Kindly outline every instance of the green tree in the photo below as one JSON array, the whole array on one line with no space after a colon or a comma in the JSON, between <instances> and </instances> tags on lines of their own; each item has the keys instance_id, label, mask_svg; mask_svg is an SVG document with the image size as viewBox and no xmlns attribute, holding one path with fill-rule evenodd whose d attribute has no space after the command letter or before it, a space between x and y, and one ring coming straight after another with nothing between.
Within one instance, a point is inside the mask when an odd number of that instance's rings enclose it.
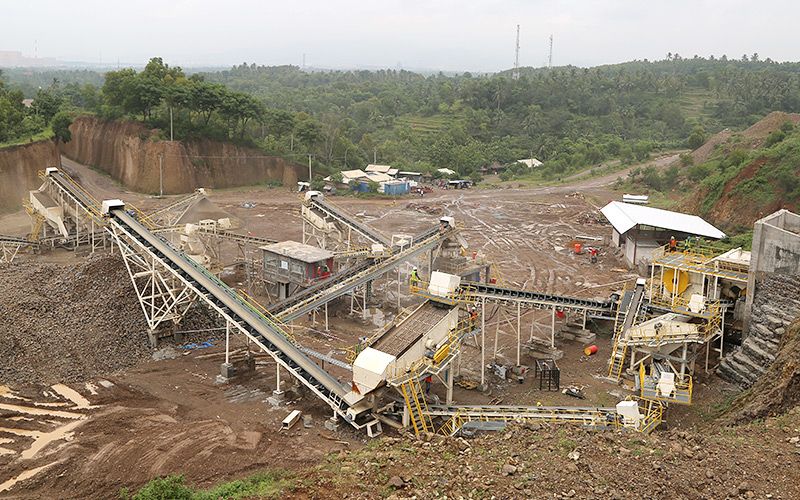
<instances>
[{"instance_id":1,"label":"green tree","mask_svg":"<svg viewBox=\"0 0 800 500\"><path fill-rule=\"evenodd\" d=\"M73 120L70 114L64 111L60 111L55 114L51 122L51 126L53 131L55 141L57 145L61 143L66 143L71 141L71 132L69 128L71 125Z\"/></svg>"},{"instance_id":2,"label":"green tree","mask_svg":"<svg viewBox=\"0 0 800 500\"><path fill-rule=\"evenodd\" d=\"M698 125L693 128L693 129L687 140L687 144L690 149L694 150L700 147L705 143L706 139L706 135L705 131L702 126Z\"/></svg>"}]
</instances>

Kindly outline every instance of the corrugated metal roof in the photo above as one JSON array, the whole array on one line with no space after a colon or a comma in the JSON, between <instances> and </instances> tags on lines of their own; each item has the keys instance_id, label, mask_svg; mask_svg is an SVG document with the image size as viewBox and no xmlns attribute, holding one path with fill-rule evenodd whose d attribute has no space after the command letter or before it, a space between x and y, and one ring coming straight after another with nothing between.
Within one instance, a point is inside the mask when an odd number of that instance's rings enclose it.
<instances>
[{"instance_id":1,"label":"corrugated metal roof","mask_svg":"<svg viewBox=\"0 0 800 500\"><path fill-rule=\"evenodd\" d=\"M619 234L623 234L637 225L646 225L668 230L717 239L721 239L725 237L724 233L698 216L644 206L612 201L600 210Z\"/></svg>"},{"instance_id":2,"label":"corrugated metal roof","mask_svg":"<svg viewBox=\"0 0 800 500\"><path fill-rule=\"evenodd\" d=\"M359 169L355 170L351 170L343 171L341 172L344 179L355 179L359 178L364 177L367 175L364 171L363 171Z\"/></svg>"},{"instance_id":3,"label":"corrugated metal roof","mask_svg":"<svg viewBox=\"0 0 800 500\"><path fill-rule=\"evenodd\" d=\"M392 177L384 173L372 172L367 173L367 178L372 181L380 183L389 181L394 179Z\"/></svg>"},{"instance_id":4,"label":"corrugated metal roof","mask_svg":"<svg viewBox=\"0 0 800 500\"><path fill-rule=\"evenodd\" d=\"M391 166L387 165L371 164L367 165L367 166L365 170L367 172L371 172L388 173L388 172L391 168Z\"/></svg>"},{"instance_id":5,"label":"corrugated metal roof","mask_svg":"<svg viewBox=\"0 0 800 500\"><path fill-rule=\"evenodd\" d=\"M260 247L262 250L287 257L296 260L308 263L315 263L326 260L333 257L333 253L329 251L294 241L284 241Z\"/></svg>"}]
</instances>

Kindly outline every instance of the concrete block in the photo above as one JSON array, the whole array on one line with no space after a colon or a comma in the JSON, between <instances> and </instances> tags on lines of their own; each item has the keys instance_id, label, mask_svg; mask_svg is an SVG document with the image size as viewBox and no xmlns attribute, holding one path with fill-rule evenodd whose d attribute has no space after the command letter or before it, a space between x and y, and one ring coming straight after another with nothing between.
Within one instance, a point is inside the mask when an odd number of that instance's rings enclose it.
<instances>
[{"instance_id":1,"label":"concrete block","mask_svg":"<svg viewBox=\"0 0 800 500\"><path fill-rule=\"evenodd\" d=\"M220 369L220 376L228 380L236 376L237 372L235 367L233 363L222 363Z\"/></svg>"},{"instance_id":2,"label":"concrete block","mask_svg":"<svg viewBox=\"0 0 800 500\"><path fill-rule=\"evenodd\" d=\"M339 422L338 418L334 417L325 420L324 425L325 428L330 431L333 432L337 431L339 427Z\"/></svg>"}]
</instances>

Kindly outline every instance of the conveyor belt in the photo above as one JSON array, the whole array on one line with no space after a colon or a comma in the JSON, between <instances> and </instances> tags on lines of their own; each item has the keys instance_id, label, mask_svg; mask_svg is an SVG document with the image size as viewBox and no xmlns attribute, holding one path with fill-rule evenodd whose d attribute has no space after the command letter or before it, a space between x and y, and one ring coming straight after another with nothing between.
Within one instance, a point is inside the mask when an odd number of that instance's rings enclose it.
<instances>
[{"instance_id":1,"label":"conveyor belt","mask_svg":"<svg viewBox=\"0 0 800 500\"><path fill-rule=\"evenodd\" d=\"M613 307L613 301L609 299L602 301L597 300L541 293L525 290L513 289L490 284L475 282L462 282L459 291L468 296L473 296L477 298L484 298L489 301L515 301L544 306L551 306L566 309L574 309L601 312L609 312Z\"/></svg>"},{"instance_id":2,"label":"conveyor belt","mask_svg":"<svg viewBox=\"0 0 800 500\"><path fill-rule=\"evenodd\" d=\"M10 243L19 244L24 246L31 245L37 245L37 243L29 240L27 238L23 237L12 236L0 235L0 243Z\"/></svg>"},{"instance_id":3,"label":"conveyor belt","mask_svg":"<svg viewBox=\"0 0 800 500\"><path fill-rule=\"evenodd\" d=\"M290 298L269 308L270 312L284 322L288 322L316 309L335 298L340 297L395 268L404 262L433 247L451 235L455 231L454 227L444 230L438 229L425 239L416 241L410 246L386 259L376 262L367 262L345 272L338 274L314 287L315 292L298 294L299 296Z\"/></svg>"},{"instance_id":4,"label":"conveyor belt","mask_svg":"<svg viewBox=\"0 0 800 500\"><path fill-rule=\"evenodd\" d=\"M623 336L631 327L634 321L637 317L643 301L644 299L644 285L637 284L634 290L633 295L625 313L625 318L622 326L621 333Z\"/></svg>"},{"instance_id":5,"label":"conveyor belt","mask_svg":"<svg viewBox=\"0 0 800 500\"><path fill-rule=\"evenodd\" d=\"M144 253L155 259L177 277L192 291L227 320L247 334L255 343L272 356L287 370L346 419L351 420L346 411L350 406L344 399L349 390L305 355L300 348L289 340L279 325L262 314L227 285L183 253L175 249L166 241L152 232L122 207L109 209L107 228L115 237L120 248L124 245L137 254ZM96 201L74 182L68 182L57 170L47 174L62 187L88 212L99 213ZM360 419L369 418L368 414L361 414Z\"/></svg>"},{"instance_id":6,"label":"conveyor belt","mask_svg":"<svg viewBox=\"0 0 800 500\"><path fill-rule=\"evenodd\" d=\"M322 369L302 352L299 347L289 341L279 325L267 319L233 290L186 255L170 246L166 241L153 234L142 224L123 209L112 209L110 215L114 224L127 235L136 240L164 265L172 270L202 298L234 323L241 324L263 349L282 361L294 375L344 415L348 405L343 399L348 390L331 375Z\"/></svg>"},{"instance_id":7,"label":"conveyor belt","mask_svg":"<svg viewBox=\"0 0 800 500\"><path fill-rule=\"evenodd\" d=\"M314 196L309 201L310 206L333 218L351 228L369 240L373 242L382 244L388 248L391 244L391 240L375 229L357 220L351 215L339 207L321 198L321 196Z\"/></svg>"}]
</instances>

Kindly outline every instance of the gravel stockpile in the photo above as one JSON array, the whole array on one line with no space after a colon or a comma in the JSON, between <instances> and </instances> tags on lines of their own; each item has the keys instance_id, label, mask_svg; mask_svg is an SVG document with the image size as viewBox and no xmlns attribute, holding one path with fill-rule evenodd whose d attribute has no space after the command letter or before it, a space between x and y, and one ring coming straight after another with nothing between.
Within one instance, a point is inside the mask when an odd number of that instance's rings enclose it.
<instances>
[{"instance_id":1,"label":"gravel stockpile","mask_svg":"<svg viewBox=\"0 0 800 500\"><path fill-rule=\"evenodd\" d=\"M124 265L118 256L94 256L76 265L22 263L2 271L0 284L0 383L16 385L34 383L76 382L129 367L149 358L152 354L147 337L147 325ZM182 328L203 328L213 321L205 311L195 307Z\"/></svg>"}]
</instances>

